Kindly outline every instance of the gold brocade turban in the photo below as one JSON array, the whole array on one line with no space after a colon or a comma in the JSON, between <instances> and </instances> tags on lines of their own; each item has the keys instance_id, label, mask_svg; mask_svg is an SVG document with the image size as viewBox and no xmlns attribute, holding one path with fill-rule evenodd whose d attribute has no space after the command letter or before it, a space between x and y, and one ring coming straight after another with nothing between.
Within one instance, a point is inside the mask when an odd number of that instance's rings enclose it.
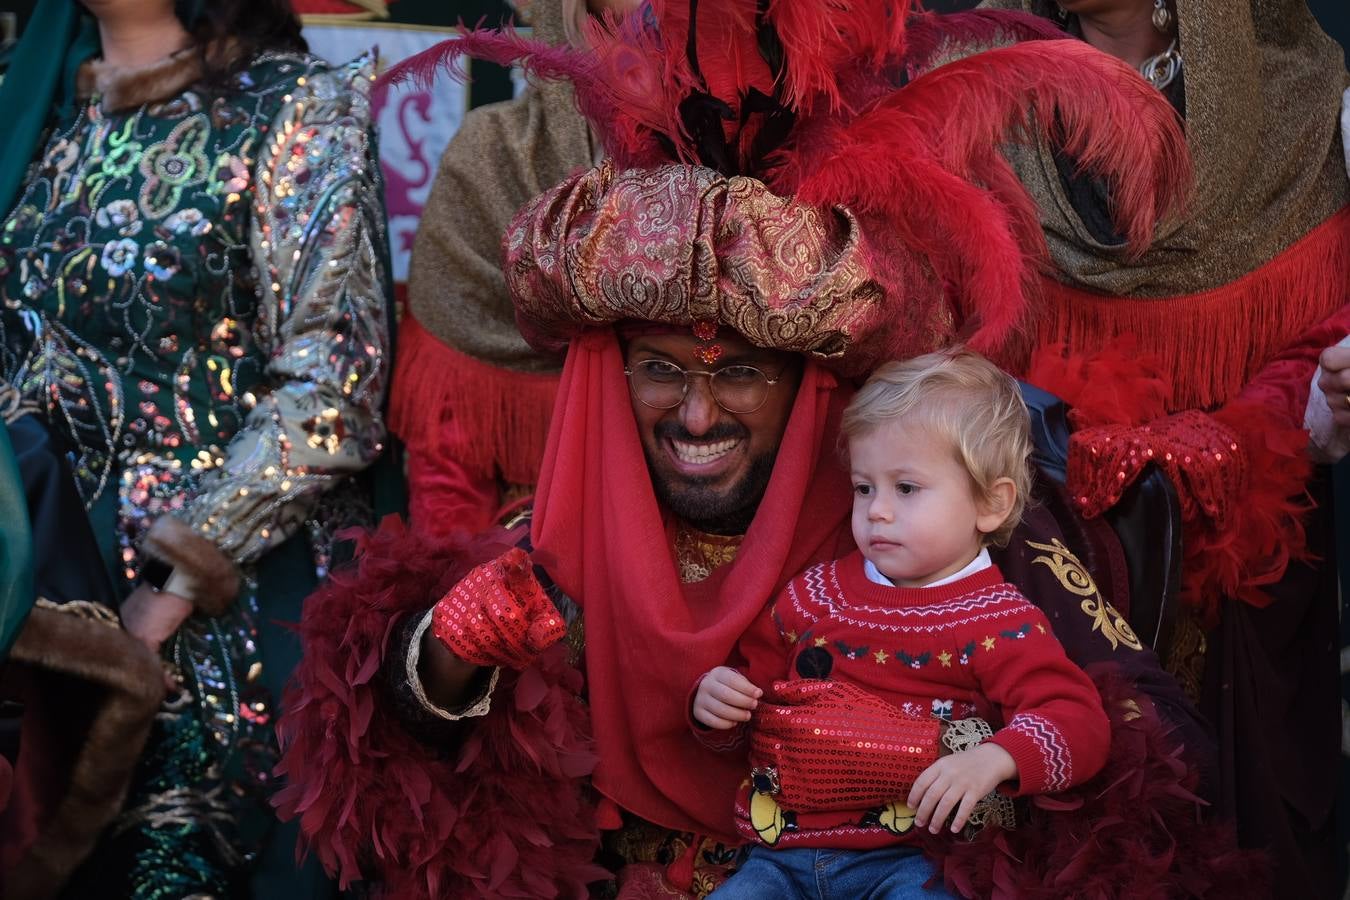
<instances>
[{"instance_id":1,"label":"gold brocade turban","mask_svg":"<svg viewBox=\"0 0 1350 900\"><path fill-rule=\"evenodd\" d=\"M879 359L885 292L874 276L872 254L856 217L846 207L820 208L774 195L761 181L741 176L727 177L705 167L675 164L619 172L605 164L569 179L527 205L514 219L504 239L505 272L523 335L538 347L562 346L579 330L631 319L683 327L705 320L731 327L758 346L808 354L847 374L864 372Z\"/></svg>"}]
</instances>

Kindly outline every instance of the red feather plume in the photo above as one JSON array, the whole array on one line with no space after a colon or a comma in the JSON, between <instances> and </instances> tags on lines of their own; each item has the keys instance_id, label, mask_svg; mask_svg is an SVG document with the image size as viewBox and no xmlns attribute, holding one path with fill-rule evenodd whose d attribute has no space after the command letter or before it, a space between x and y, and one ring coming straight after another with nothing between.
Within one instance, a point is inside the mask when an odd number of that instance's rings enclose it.
<instances>
[{"instance_id":1,"label":"red feather plume","mask_svg":"<svg viewBox=\"0 0 1350 900\"><path fill-rule=\"evenodd\" d=\"M766 19L776 30L786 53L785 102L806 115L822 109L836 112L848 105L850 99L839 91L839 72L859 63L878 71L890 60L903 56L907 29L913 0L834 0L824 3L813 0L775 0L770 3Z\"/></svg>"},{"instance_id":2,"label":"red feather plume","mask_svg":"<svg viewBox=\"0 0 1350 900\"><path fill-rule=\"evenodd\" d=\"M946 305L974 348L991 350L1005 340L1023 317L1046 253L1036 207L997 148L1013 140L1049 141L1108 184L1115 221L1133 254L1144 251L1161 219L1178 210L1190 187L1189 157L1178 117L1166 100L1127 65L1075 40L1051 40L1053 27L1026 14L980 11L949 17L913 11L911 0L652 0L626 15L588 22L588 50L545 46L510 33L470 32L399 65L385 80L427 79L465 55L522 66L535 77L572 79L580 109L600 132L608 155L620 169L683 161L760 179L778 193L820 206L848 206L873 228L901 238L873 239L876 256L902 254L911 260L877 260L877 269L895 276L886 286L899 318L919 295L913 274L925 268L946 293ZM972 46L1021 40L927 69L935 59L970 52Z\"/></svg>"},{"instance_id":3,"label":"red feather plume","mask_svg":"<svg viewBox=\"0 0 1350 900\"><path fill-rule=\"evenodd\" d=\"M1039 41L987 51L943 65L890 93L850 120L838 116L802 124L793 143L780 153L770 183L777 190L816 204L840 204L862 212L875 212L898 228L976 315L978 329L970 341L977 349L996 346L1021 316L1043 244L1033 202L994 148L1009 140L1043 137L1058 143L1085 168L1111 183L1115 220L1135 253L1145 250L1159 219L1174 207L1189 188L1188 154L1176 114L1160 95L1122 63L1076 41Z\"/></svg>"}]
</instances>

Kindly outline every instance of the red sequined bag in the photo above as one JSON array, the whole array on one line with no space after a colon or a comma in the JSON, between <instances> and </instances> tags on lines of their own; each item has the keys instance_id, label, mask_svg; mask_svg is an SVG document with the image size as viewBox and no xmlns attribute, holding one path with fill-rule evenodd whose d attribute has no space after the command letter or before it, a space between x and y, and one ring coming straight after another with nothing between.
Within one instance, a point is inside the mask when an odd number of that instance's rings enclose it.
<instances>
[{"instance_id":1,"label":"red sequined bag","mask_svg":"<svg viewBox=\"0 0 1350 900\"><path fill-rule=\"evenodd\" d=\"M905 798L919 774L938 758L941 723L937 718L911 716L857 686L834 681L808 679L776 682L756 712L751 735L751 764L759 769L777 769L778 802L784 809L818 811L859 809Z\"/></svg>"}]
</instances>

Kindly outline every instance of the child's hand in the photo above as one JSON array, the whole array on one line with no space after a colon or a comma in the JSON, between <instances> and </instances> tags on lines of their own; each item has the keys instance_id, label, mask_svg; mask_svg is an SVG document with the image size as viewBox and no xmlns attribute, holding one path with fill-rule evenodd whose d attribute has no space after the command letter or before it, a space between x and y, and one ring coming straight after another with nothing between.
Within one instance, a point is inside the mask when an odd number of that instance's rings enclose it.
<instances>
[{"instance_id":1,"label":"child's hand","mask_svg":"<svg viewBox=\"0 0 1350 900\"><path fill-rule=\"evenodd\" d=\"M943 757L926 769L915 782L908 796L907 805L915 811L915 826L922 828L931 823L930 832L936 834L952 812L957 813L950 830L955 833L964 827L975 805L1003 782L1014 779L1018 775L1015 762L1009 753L998 744L986 742L970 750Z\"/></svg>"},{"instance_id":2,"label":"child's hand","mask_svg":"<svg viewBox=\"0 0 1350 900\"><path fill-rule=\"evenodd\" d=\"M692 708L693 718L699 723L711 728L722 730L730 729L750 720L752 710L756 708L763 691L734 669L725 666L714 668L705 675L698 686Z\"/></svg>"}]
</instances>

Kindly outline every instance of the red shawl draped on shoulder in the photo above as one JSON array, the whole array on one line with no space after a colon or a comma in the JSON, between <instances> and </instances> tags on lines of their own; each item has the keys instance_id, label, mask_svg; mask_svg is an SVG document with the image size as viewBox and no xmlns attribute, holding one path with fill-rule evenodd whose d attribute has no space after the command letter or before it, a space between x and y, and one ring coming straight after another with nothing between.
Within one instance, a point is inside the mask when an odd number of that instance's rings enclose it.
<instances>
[{"instance_id":1,"label":"red shawl draped on shoulder","mask_svg":"<svg viewBox=\"0 0 1350 900\"><path fill-rule=\"evenodd\" d=\"M672 549L669 519L658 506L635 425L621 350L612 330L590 332L573 341L564 370L535 505L533 533L537 559L567 594L581 602L586 622L586 670L594 733L600 759L594 786L621 807L662 826L736 841L731 812L735 789L745 774L743 759L717 754L700 746L689 732L684 705L695 678L728 659L742 634L778 588L809 563L833 557L851 545L848 526L849 487L831 439L848 396L831 375L808 361L767 491L736 560L699 584L681 584Z\"/></svg>"}]
</instances>

